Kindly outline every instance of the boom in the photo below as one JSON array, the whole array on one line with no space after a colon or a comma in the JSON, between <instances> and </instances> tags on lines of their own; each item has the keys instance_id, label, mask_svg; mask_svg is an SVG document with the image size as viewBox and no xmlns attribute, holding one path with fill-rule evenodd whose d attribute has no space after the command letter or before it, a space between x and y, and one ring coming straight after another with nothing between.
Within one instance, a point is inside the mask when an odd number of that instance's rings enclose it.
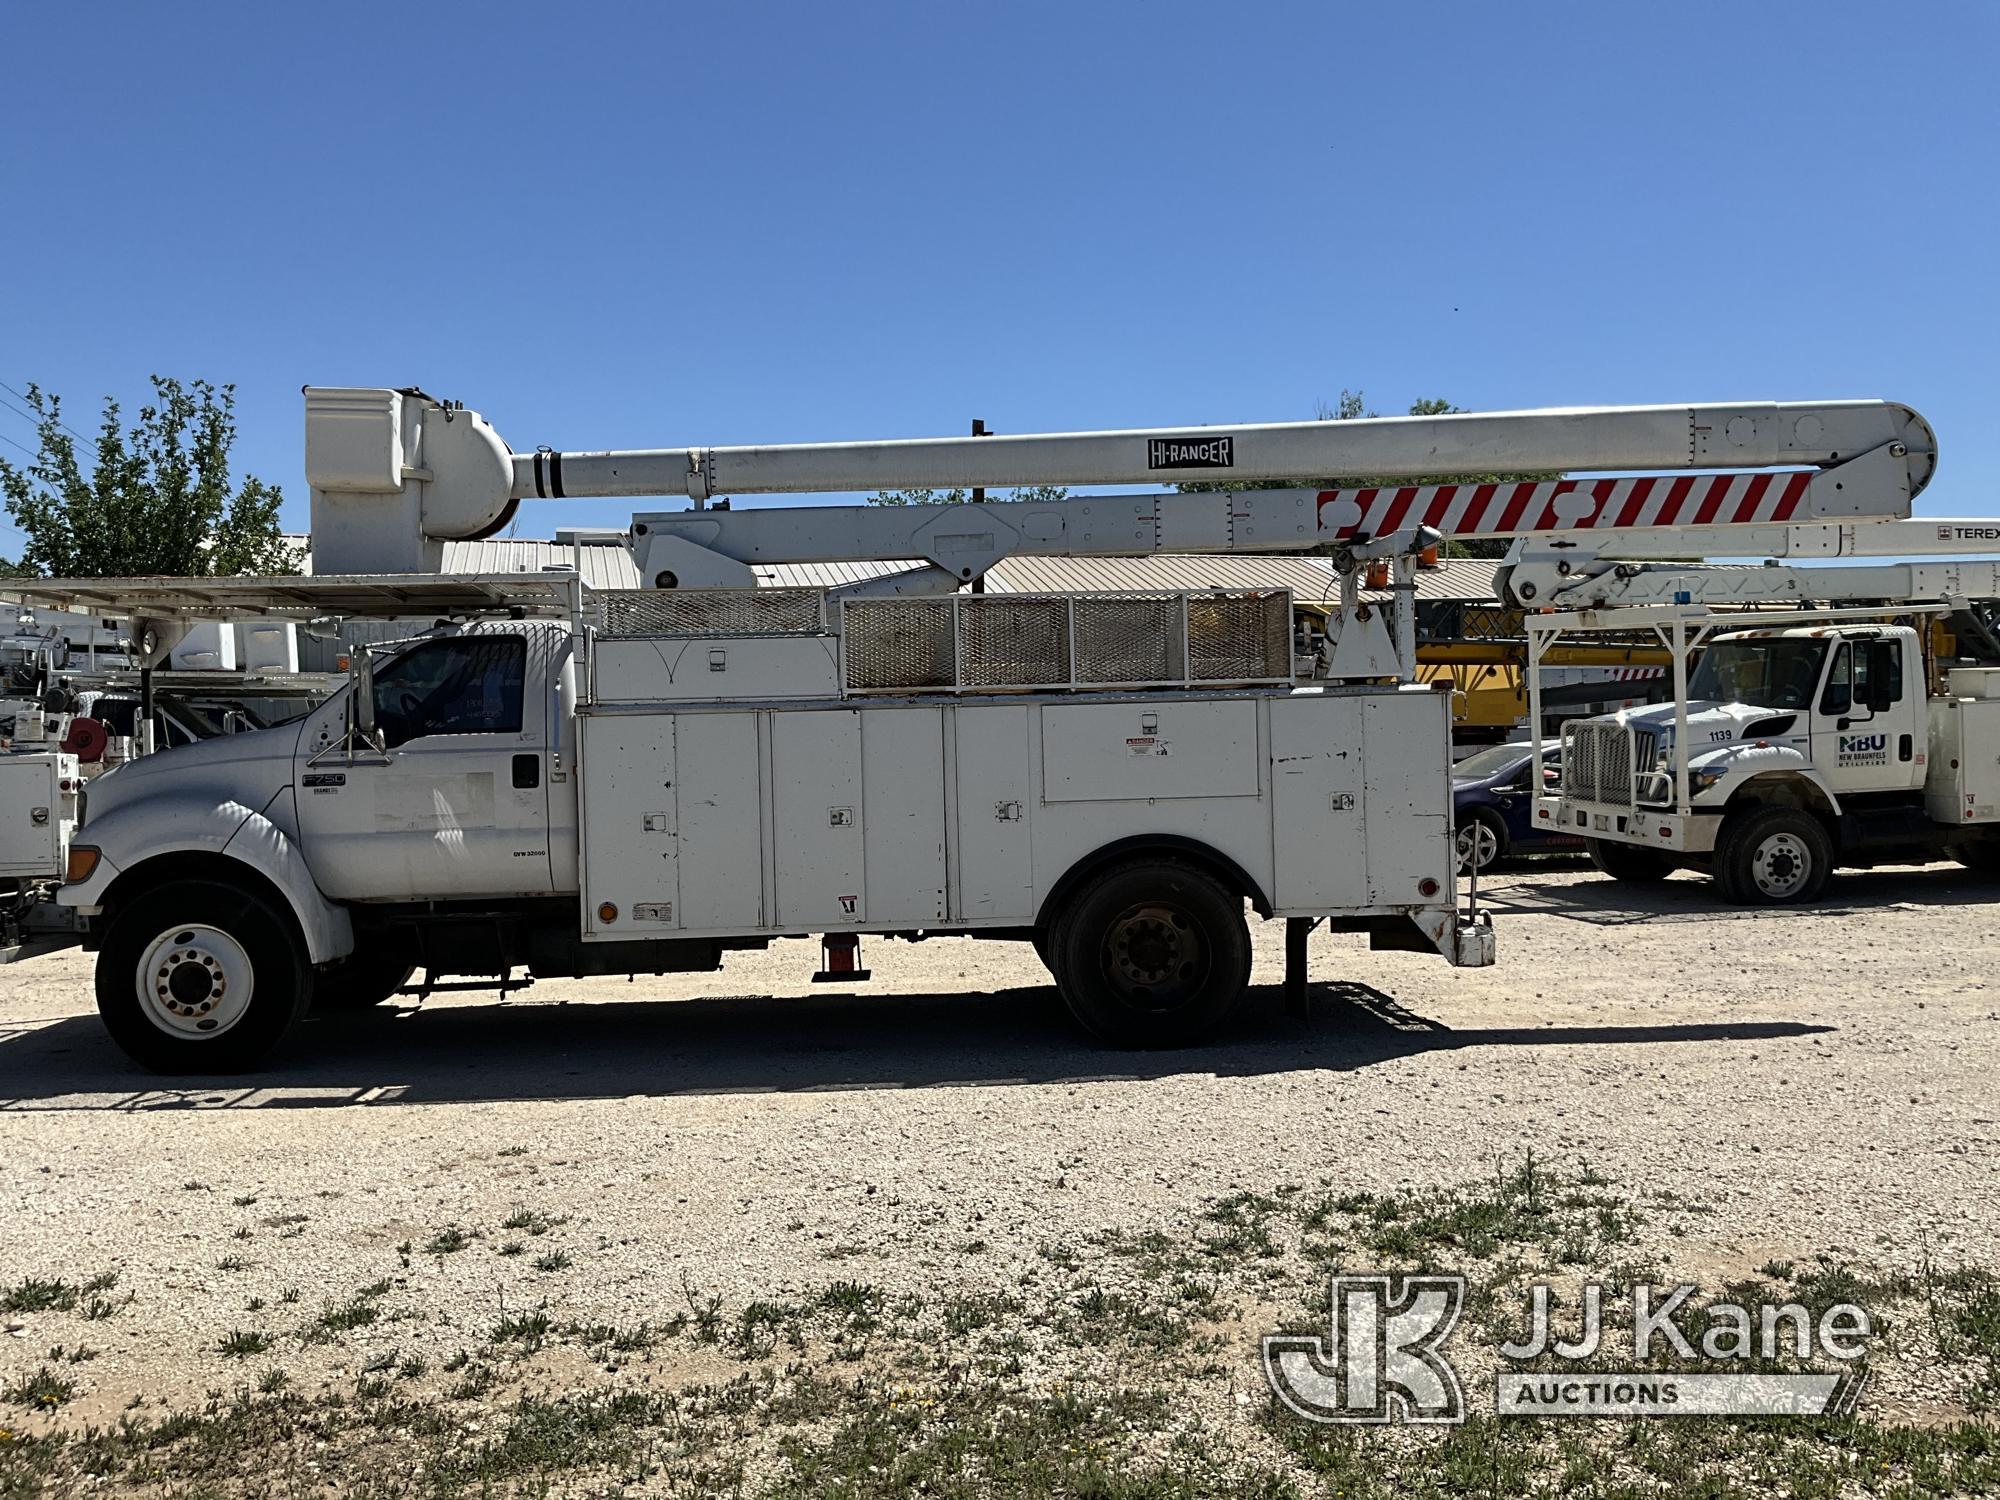
<instances>
[{"instance_id":1,"label":"boom","mask_svg":"<svg viewBox=\"0 0 2000 1500\"><path fill-rule=\"evenodd\" d=\"M493 535L523 497L688 496L695 510L635 516L631 535L643 578L666 587L749 585L752 563L922 558L924 576L891 586L935 590L977 577L1006 555L1131 556L1163 551L1256 552L1347 549L1426 528L1452 536L1503 536L1558 530L1902 518L1936 467L1935 437L1913 409L1884 401L1588 408L1343 421L788 446L514 454L480 415L409 390L308 388L307 469L312 488L316 568L325 572L437 571L444 541ZM1341 473L1415 479L1442 473L1652 470L1667 474L1505 485L1434 485L1080 497L1046 504L896 508L822 507L738 512L706 502L719 494L850 492L943 485L1131 484L1205 480L1270 482Z\"/></svg>"}]
</instances>

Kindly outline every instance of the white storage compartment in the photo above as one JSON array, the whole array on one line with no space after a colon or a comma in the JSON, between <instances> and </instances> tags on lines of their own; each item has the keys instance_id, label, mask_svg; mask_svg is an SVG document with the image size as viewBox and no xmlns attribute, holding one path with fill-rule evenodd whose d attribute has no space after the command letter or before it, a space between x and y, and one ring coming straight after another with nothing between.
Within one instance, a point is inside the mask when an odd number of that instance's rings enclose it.
<instances>
[{"instance_id":1,"label":"white storage compartment","mask_svg":"<svg viewBox=\"0 0 2000 1500\"><path fill-rule=\"evenodd\" d=\"M1365 801L1363 698L1306 691L1271 704L1270 743L1275 901L1280 910L1367 904L1370 824L1362 815Z\"/></svg>"},{"instance_id":2,"label":"white storage compartment","mask_svg":"<svg viewBox=\"0 0 2000 1500\"><path fill-rule=\"evenodd\" d=\"M1260 782L1257 730L1259 704L1250 700L1155 700L1130 702L1047 706L1041 710L1043 797L1048 802L1134 800L1257 795Z\"/></svg>"},{"instance_id":3,"label":"white storage compartment","mask_svg":"<svg viewBox=\"0 0 2000 1500\"><path fill-rule=\"evenodd\" d=\"M1935 700L1931 706L1931 740L1925 787L1926 810L1934 822L1950 825L2000 822L2000 697L1955 697ZM2000 672L1977 675L2000 678Z\"/></svg>"},{"instance_id":4,"label":"white storage compartment","mask_svg":"<svg viewBox=\"0 0 2000 1500\"><path fill-rule=\"evenodd\" d=\"M70 841L76 825L78 766L75 756L53 751L0 755L0 878L19 880L58 879L63 875Z\"/></svg>"}]
</instances>

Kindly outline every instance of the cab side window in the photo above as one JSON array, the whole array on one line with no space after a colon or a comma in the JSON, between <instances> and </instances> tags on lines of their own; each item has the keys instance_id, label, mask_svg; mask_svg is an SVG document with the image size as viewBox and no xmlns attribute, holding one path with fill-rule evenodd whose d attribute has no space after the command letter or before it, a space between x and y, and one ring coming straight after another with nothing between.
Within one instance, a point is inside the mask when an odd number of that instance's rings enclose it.
<instances>
[{"instance_id":1,"label":"cab side window","mask_svg":"<svg viewBox=\"0 0 2000 1500\"><path fill-rule=\"evenodd\" d=\"M1843 641L1837 645L1821 698L1819 712L1825 715L1844 715L1851 711L1854 699L1852 672L1852 653L1849 643Z\"/></svg>"},{"instance_id":2,"label":"cab side window","mask_svg":"<svg viewBox=\"0 0 2000 1500\"><path fill-rule=\"evenodd\" d=\"M1902 699L1903 693L1901 643L1892 639L1872 641L1855 647L1853 697L1855 702L1877 710L1886 709Z\"/></svg>"},{"instance_id":3,"label":"cab side window","mask_svg":"<svg viewBox=\"0 0 2000 1500\"><path fill-rule=\"evenodd\" d=\"M380 670L374 677L374 716L389 748L429 734L519 733L523 719L526 643L522 636L471 635L429 642L415 647Z\"/></svg>"}]
</instances>

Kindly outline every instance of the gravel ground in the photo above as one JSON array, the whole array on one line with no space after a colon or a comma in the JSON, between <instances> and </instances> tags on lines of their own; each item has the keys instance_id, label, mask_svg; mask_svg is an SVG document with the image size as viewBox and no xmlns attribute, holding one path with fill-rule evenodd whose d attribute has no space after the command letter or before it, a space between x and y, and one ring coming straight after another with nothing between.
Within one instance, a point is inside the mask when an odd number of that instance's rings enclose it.
<instances>
[{"instance_id":1,"label":"gravel ground","mask_svg":"<svg viewBox=\"0 0 2000 1500\"><path fill-rule=\"evenodd\" d=\"M1817 909L1770 914L1722 908L1708 883L1685 876L1646 892L1564 864L1490 879L1501 959L1490 971L1457 971L1415 954L1370 954L1359 937L1316 938L1311 1021L1286 1019L1277 1001L1279 925L1259 927L1254 1002L1214 1046L1167 1054L1106 1053L1080 1037L1025 944L870 942L874 981L849 994L808 984L817 948L796 941L732 959L722 974L538 984L516 997L456 993L401 1012L310 1020L265 1074L172 1089L130 1067L98 1028L85 955L52 955L0 969L0 1283L117 1273L114 1315L14 1313L0 1342L0 1379L12 1379L67 1340L99 1351L76 1369L78 1418L241 1381L275 1360L301 1380L347 1378L393 1351L439 1360L520 1308L626 1326L686 1311L691 1288L726 1301L807 1296L843 1277L897 1292L1018 1286L1049 1247L1111 1229L1183 1232L1216 1197L1304 1182L1373 1191L1464 1182L1524 1156L1589 1163L1616 1183L1710 1206L1689 1228L1684 1254L1726 1269L1821 1252L1910 1262L1923 1254L2000 1266L2000 896L1954 865L1845 875ZM292 1329L379 1278L394 1278L383 1321L332 1344L231 1361L217 1347L230 1329Z\"/></svg>"}]
</instances>

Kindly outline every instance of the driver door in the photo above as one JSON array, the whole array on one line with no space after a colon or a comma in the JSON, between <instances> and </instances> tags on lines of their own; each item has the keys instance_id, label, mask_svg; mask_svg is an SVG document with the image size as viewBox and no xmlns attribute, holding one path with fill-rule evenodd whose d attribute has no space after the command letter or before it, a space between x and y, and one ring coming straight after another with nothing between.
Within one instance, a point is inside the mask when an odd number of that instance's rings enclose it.
<instances>
[{"instance_id":1,"label":"driver door","mask_svg":"<svg viewBox=\"0 0 2000 1500\"><path fill-rule=\"evenodd\" d=\"M1825 681L1813 714L1813 761L1837 795L1908 789L1923 781L1923 763L1916 758L1916 740L1911 728L1900 638L1863 638L1839 640L1830 656Z\"/></svg>"},{"instance_id":2,"label":"driver door","mask_svg":"<svg viewBox=\"0 0 2000 1500\"><path fill-rule=\"evenodd\" d=\"M520 634L464 634L423 642L388 662L373 678L373 711L386 748L380 753L361 745L351 757L321 753L303 770L298 795L300 829L317 882L330 897L359 900L445 900L549 893L551 882L544 761L546 693L528 690L528 641Z\"/></svg>"}]
</instances>

